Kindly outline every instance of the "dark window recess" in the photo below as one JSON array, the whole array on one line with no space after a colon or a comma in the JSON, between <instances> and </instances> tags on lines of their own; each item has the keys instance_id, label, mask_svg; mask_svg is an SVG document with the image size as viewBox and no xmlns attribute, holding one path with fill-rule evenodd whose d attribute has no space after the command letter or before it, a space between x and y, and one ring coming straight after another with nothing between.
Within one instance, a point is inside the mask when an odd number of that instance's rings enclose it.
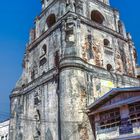
<instances>
[{"instance_id":1,"label":"dark window recess","mask_svg":"<svg viewBox=\"0 0 140 140\"><path fill-rule=\"evenodd\" d=\"M47 54L47 48L46 44L44 44L41 50L41 54L40 58L45 57L43 56Z\"/></svg>"},{"instance_id":2,"label":"dark window recess","mask_svg":"<svg viewBox=\"0 0 140 140\"><path fill-rule=\"evenodd\" d=\"M55 66L58 67L59 67L59 52L57 50L55 53Z\"/></svg>"},{"instance_id":3,"label":"dark window recess","mask_svg":"<svg viewBox=\"0 0 140 140\"><path fill-rule=\"evenodd\" d=\"M123 35L123 25L121 21L119 19L118 23L118 27L119 33Z\"/></svg>"},{"instance_id":4,"label":"dark window recess","mask_svg":"<svg viewBox=\"0 0 140 140\"><path fill-rule=\"evenodd\" d=\"M49 29L51 27L56 23L56 19L55 14L50 14L52 15L49 15L46 21Z\"/></svg>"},{"instance_id":5,"label":"dark window recess","mask_svg":"<svg viewBox=\"0 0 140 140\"><path fill-rule=\"evenodd\" d=\"M107 67L106 65L108 71L112 71L113 70L112 65L108 64L107 63Z\"/></svg>"},{"instance_id":6,"label":"dark window recess","mask_svg":"<svg viewBox=\"0 0 140 140\"><path fill-rule=\"evenodd\" d=\"M39 136L41 135L41 131L38 130L37 132Z\"/></svg>"},{"instance_id":7,"label":"dark window recess","mask_svg":"<svg viewBox=\"0 0 140 140\"><path fill-rule=\"evenodd\" d=\"M43 66L47 61L47 59L45 57L41 59L40 62L40 66Z\"/></svg>"},{"instance_id":8,"label":"dark window recess","mask_svg":"<svg viewBox=\"0 0 140 140\"><path fill-rule=\"evenodd\" d=\"M140 122L140 102L135 102L137 103L130 104L129 107L129 112L131 124L132 123Z\"/></svg>"},{"instance_id":9,"label":"dark window recess","mask_svg":"<svg viewBox=\"0 0 140 140\"><path fill-rule=\"evenodd\" d=\"M47 72L43 71L42 75L46 75L44 74Z\"/></svg>"},{"instance_id":10,"label":"dark window recess","mask_svg":"<svg viewBox=\"0 0 140 140\"><path fill-rule=\"evenodd\" d=\"M34 105L38 105L40 102L39 97L37 95L34 99Z\"/></svg>"},{"instance_id":11,"label":"dark window recess","mask_svg":"<svg viewBox=\"0 0 140 140\"><path fill-rule=\"evenodd\" d=\"M35 70L32 70L31 75L31 79L34 80L35 78Z\"/></svg>"},{"instance_id":12,"label":"dark window recess","mask_svg":"<svg viewBox=\"0 0 140 140\"><path fill-rule=\"evenodd\" d=\"M44 44L42 48L44 52L45 55L47 51L47 46Z\"/></svg>"},{"instance_id":13,"label":"dark window recess","mask_svg":"<svg viewBox=\"0 0 140 140\"><path fill-rule=\"evenodd\" d=\"M41 118L41 115L39 110L37 108L37 113L40 121Z\"/></svg>"},{"instance_id":14,"label":"dark window recess","mask_svg":"<svg viewBox=\"0 0 140 140\"><path fill-rule=\"evenodd\" d=\"M92 21L97 22L95 23L103 24L104 20L104 16L98 11L95 10L91 12L91 17Z\"/></svg>"},{"instance_id":15,"label":"dark window recess","mask_svg":"<svg viewBox=\"0 0 140 140\"><path fill-rule=\"evenodd\" d=\"M90 33L87 38L88 38L89 48L87 49L88 53L88 59L93 59L94 56L93 55L92 44L93 46L93 37Z\"/></svg>"},{"instance_id":16,"label":"dark window recess","mask_svg":"<svg viewBox=\"0 0 140 140\"><path fill-rule=\"evenodd\" d=\"M104 47L109 47L110 45L110 44L109 40L105 39L104 40Z\"/></svg>"},{"instance_id":17,"label":"dark window recess","mask_svg":"<svg viewBox=\"0 0 140 140\"><path fill-rule=\"evenodd\" d=\"M140 75L137 75L137 78L140 79Z\"/></svg>"},{"instance_id":18,"label":"dark window recess","mask_svg":"<svg viewBox=\"0 0 140 140\"><path fill-rule=\"evenodd\" d=\"M115 108L117 109L110 110L105 112L103 112L99 114L100 118L100 129L106 129L118 126L120 125L121 117L120 116L120 112L119 108Z\"/></svg>"}]
</instances>

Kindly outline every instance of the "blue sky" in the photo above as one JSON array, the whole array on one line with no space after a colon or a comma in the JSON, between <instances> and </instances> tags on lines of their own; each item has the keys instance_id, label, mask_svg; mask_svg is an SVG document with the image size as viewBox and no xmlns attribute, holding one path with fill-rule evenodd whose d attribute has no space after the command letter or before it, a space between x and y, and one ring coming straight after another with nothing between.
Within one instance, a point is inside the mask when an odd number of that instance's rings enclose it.
<instances>
[{"instance_id":1,"label":"blue sky","mask_svg":"<svg viewBox=\"0 0 140 140\"><path fill-rule=\"evenodd\" d=\"M9 95L20 75L22 71L22 67L21 66L24 53L25 49L25 45L28 40L28 36L30 28L32 27L34 22L34 18L40 13L41 9L40 0L14 0L10 1L0 0L0 19L1 17L0 24L0 95L1 93L0 100L0 120L7 118L9 113ZM140 1L138 0L134 1L130 0L111 0L111 5L116 8L120 10L121 16L121 18L124 22L126 26L127 31L131 33L137 49L139 53L140 51L140 27L139 29L140 21L140 7L139 9ZM139 56L138 61L140 64L140 58Z\"/></svg>"}]
</instances>

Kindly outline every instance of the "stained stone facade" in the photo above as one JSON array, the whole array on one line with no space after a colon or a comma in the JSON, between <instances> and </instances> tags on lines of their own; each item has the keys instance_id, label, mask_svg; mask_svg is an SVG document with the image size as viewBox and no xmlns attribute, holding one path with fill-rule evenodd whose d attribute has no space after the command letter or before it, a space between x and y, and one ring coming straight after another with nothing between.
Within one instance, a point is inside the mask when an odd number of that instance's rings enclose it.
<instances>
[{"instance_id":1,"label":"stained stone facade","mask_svg":"<svg viewBox=\"0 0 140 140\"><path fill-rule=\"evenodd\" d=\"M12 93L11 98L11 115L12 117L10 123L10 140L94 140L94 137L87 113L87 106L92 103L114 87L130 87L139 86L140 82L137 78L136 69L136 51L130 34L126 33L124 25L121 21L119 16L119 12L111 7L108 0L42 0L42 12L35 20L35 28L31 29L30 36L23 62L23 73Z\"/></svg>"}]
</instances>

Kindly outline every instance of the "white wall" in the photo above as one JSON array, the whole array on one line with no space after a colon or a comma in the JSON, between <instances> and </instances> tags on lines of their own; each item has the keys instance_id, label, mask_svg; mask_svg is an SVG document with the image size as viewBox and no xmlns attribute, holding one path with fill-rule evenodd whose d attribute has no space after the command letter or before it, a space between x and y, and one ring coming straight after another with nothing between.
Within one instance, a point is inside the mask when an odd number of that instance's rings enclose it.
<instances>
[{"instance_id":1,"label":"white wall","mask_svg":"<svg viewBox=\"0 0 140 140\"><path fill-rule=\"evenodd\" d=\"M0 124L0 140L8 140L9 136L9 120L6 121L1 123Z\"/></svg>"}]
</instances>

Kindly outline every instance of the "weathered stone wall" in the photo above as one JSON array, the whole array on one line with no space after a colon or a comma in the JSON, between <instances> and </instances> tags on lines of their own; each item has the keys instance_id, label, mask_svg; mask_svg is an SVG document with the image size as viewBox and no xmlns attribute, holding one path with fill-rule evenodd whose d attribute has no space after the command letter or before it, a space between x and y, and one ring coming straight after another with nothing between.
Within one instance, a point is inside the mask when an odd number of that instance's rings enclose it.
<instances>
[{"instance_id":1,"label":"weathered stone wall","mask_svg":"<svg viewBox=\"0 0 140 140\"><path fill-rule=\"evenodd\" d=\"M80 46L82 46L78 48L80 53L80 57L87 62L93 65L107 69L107 64L110 64L112 67L112 71L114 72L122 75L123 74L134 77L136 76L135 72L136 66L136 62L134 56L134 49L130 46L129 45L127 41L114 37L112 34L106 33L102 31L95 29L86 25L81 25L81 32L80 37L81 39ZM105 46L103 41L107 39L109 42L108 46Z\"/></svg>"},{"instance_id":2,"label":"weathered stone wall","mask_svg":"<svg viewBox=\"0 0 140 140\"><path fill-rule=\"evenodd\" d=\"M139 86L139 82L138 80L126 77L119 77L119 75L116 77L107 73L106 72L106 75L104 70L100 71L99 69L97 73L96 73L94 68L94 72L89 72L87 69L87 71L77 68L67 68L62 71L60 76L61 90L61 109L62 135L62 139L64 140L68 139L72 140L77 139L82 140L82 137L85 136L85 140L93 140L93 133L90 131L92 130L90 124L88 117L86 113L86 107L102 96L113 88L116 87ZM98 74L98 78L94 75L101 73L100 77ZM121 78L123 78L123 82ZM84 134L83 136L81 135Z\"/></svg>"},{"instance_id":3,"label":"weathered stone wall","mask_svg":"<svg viewBox=\"0 0 140 140\"><path fill-rule=\"evenodd\" d=\"M57 140L60 134L63 140L94 140L92 131L88 117L86 113L86 107L111 89L115 87L139 86L139 80L135 78L135 56L133 43L131 39L127 36L123 25L121 29L121 33L118 27L119 15L118 11L114 10L110 7L96 0L88 1L84 0L74 1L55 1L44 1L44 8L40 16L36 20L35 30L31 30L30 37L30 41L27 47L23 63L23 73L11 95L11 114L12 116L10 126L10 140L18 140L19 136L23 140L31 140L35 139L40 140ZM103 25L92 21L91 18L91 11L93 10L100 11L103 15L105 20L104 20ZM46 23L46 21L51 14L54 21L54 14L56 22L50 27L50 23ZM104 39L107 39L109 42L108 46L105 46ZM113 65L111 69L107 69L107 64Z\"/></svg>"},{"instance_id":4,"label":"weathered stone wall","mask_svg":"<svg viewBox=\"0 0 140 140\"><path fill-rule=\"evenodd\" d=\"M31 50L27 51L25 55L24 62L24 67L23 73L21 77L17 83L16 87L24 86L32 81L37 78L41 76L47 72L55 67L55 53L60 50L61 43L60 28L52 32L51 33L51 34L44 39ZM46 51L45 53L43 49L44 45L46 46ZM42 62L43 60L43 64Z\"/></svg>"},{"instance_id":5,"label":"weathered stone wall","mask_svg":"<svg viewBox=\"0 0 140 140\"><path fill-rule=\"evenodd\" d=\"M97 4L99 3L94 2L91 0L89 2L88 0L85 4L86 8L84 9L85 11L84 17L86 17L90 19L91 19L91 12L95 10L98 11L100 11L100 14L101 12L104 18L104 20L103 25L113 30L116 30L116 26L115 22L114 13L112 9L102 5Z\"/></svg>"},{"instance_id":6,"label":"weathered stone wall","mask_svg":"<svg viewBox=\"0 0 140 140\"><path fill-rule=\"evenodd\" d=\"M56 0L50 5L52 6L50 6L44 11L43 12L41 15L36 18L35 22L36 34L36 38L40 37L43 33L49 29L49 28L46 23L47 23L47 17L48 19L49 15L54 14L57 22L66 12L66 9L65 2L61 1L56 1ZM51 3L51 0L50 1L49 3Z\"/></svg>"},{"instance_id":7,"label":"weathered stone wall","mask_svg":"<svg viewBox=\"0 0 140 140\"><path fill-rule=\"evenodd\" d=\"M85 73L84 71L78 70L71 68L73 69L65 69L65 70L61 72L60 78L61 86L61 101L60 99L61 105L61 118L62 136L62 140L93 140L92 130L89 122L88 117L85 112L86 110L88 96L87 89L87 85Z\"/></svg>"},{"instance_id":8,"label":"weathered stone wall","mask_svg":"<svg viewBox=\"0 0 140 140\"><path fill-rule=\"evenodd\" d=\"M19 98L16 97L12 99L11 104L12 102L11 114L12 112L11 124L12 124L10 128L11 132L10 131L13 140L18 139L19 136L22 135L22 139L29 140L33 140L37 138L44 140L48 138L46 137L52 137L52 138L57 140L58 136L57 131L58 133L58 101L56 92L57 84L56 85L55 81L52 81L35 88L31 92L25 91L25 95L20 95Z\"/></svg>"}]
</instances>

